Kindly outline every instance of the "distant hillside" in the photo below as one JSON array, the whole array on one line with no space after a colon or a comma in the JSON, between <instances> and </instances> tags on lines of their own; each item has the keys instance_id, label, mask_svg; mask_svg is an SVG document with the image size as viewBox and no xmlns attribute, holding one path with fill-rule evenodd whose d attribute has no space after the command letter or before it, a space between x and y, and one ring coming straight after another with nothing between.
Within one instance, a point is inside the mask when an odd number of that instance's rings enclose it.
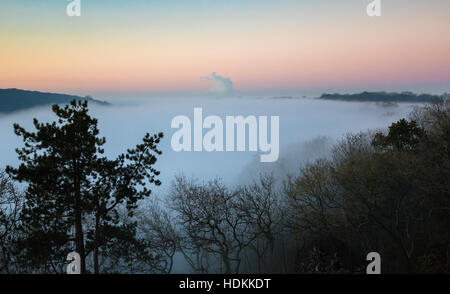
<instances>
[{"instance_id":1,"label":"distant hillside","mask_svg":"<svg viewBox=\"0 0 450 294\"><path fill-rule=\"evenodd\" d=\"M421 102L425 103L434 101L442 98L449 99L448 94L445 94L440 96L436 95L424 94L417 94L410 92L393 93L381 92L364 92L357 94L323 94L319 99L333 100L350 101L373 102Z\"/></svg>"},{"instance_id":2,"label":"distant hillside","mask_svg":"<svg viewBox=\"0 0 450 294\"><path fill-rule=\"evenodd\" d=\"M89 102L104 105L109 105L109 103L101 101L96 100L88 96L84 97L77 96L64 94L47 93L35 91L29 91L17 89L0 89L0 112L11 112L30 108L38 106L50 105L55 104L64 104L69 102L74 99L79 100L88 100Z\"/></svg>"}]
</instances>

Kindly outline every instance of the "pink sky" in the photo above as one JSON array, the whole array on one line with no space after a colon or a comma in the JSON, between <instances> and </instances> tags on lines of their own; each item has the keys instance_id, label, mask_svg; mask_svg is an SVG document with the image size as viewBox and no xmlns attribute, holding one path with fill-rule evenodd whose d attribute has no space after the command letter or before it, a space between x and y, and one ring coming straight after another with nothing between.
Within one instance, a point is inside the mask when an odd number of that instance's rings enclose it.
<instances>
[{"instance_id":1,"label":"pink sky","mask_svg":"<svg viewBox=\"0 0 450 294\"><path fill-rule=\"evenodd\" d=\"M371 18L365 15L364 5L347 5L348 10L338 7L313 6L309 14L304 7L295 6L294 1L286 1L285 5L259 8L258 12L236 10L240 6L225 6L224 10L198 13L192 12L186 16L173 8L161 7L154 17L143 15L141 10L110 11L95 16L95 6L78 19L70 18L57 9L43 10L39 7L10 6L11 13L0 12L0 88L12 87L41 90L94 93L103 91L156 92L205 92L211 84L201 77L215 72L232 80L236 91L261 91L279 89L359 88L363 85L437 85L450 86L450 19L448 15L450 5L437 1L435 7L416 6L406 11L399 6L385 6L381 18ZM23 17L27 21L19 22L17 17Z\"/></svg>"}]
</instances>

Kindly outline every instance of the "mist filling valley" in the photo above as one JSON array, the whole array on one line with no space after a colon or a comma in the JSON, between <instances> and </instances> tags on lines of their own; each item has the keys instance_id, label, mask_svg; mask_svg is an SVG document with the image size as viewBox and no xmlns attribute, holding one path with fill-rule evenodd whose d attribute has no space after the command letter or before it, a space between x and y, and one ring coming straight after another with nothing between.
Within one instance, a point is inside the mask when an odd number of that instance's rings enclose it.
<instances>
[{"instance_id":1,"label":"mist filling valley","mask_svg":"<svg viewBox=\"0 0 450 294\"><path fill-rule=\"evenodd\" d=\"M163 153L158 158L155 168L161 172L159 179L163 184L158 187L151 187L154 198L163 199L170 191L170 187L176 176L182 175L188 178L194 178L204 182L218 178L227 186L245 185L263 174L273 174L280 178L296 173L306 164L328 156L332 145L345 134L384 128L396 121L407 116L417 104L404 103L385 105L369 102L345 102L308 99L232 98L210 99L206 98L190 99L179 97L175 98L128 99L108 106L90 105L88 110L92 116L98 118L100 135L106 137L105 156L114 158L129 148L139 143L147 131L151 134L163 132L164 137L158 147ZM171 129L171 121L174 116L182 115L193 118L194 107L202 107L204 116L215 115L224 118L228 115L235 116L280 116L280 148L278 161L271 163L260 163L258 152L176 152L172 150L170 142L175 129ZM13 123L18 123L28 130L34 129L31 119L36 118L41 122L49 122L55 119L50 107L40 107L7 115L0 116L0 130L2 141L0 148L0 168L8 165L17 166L19 162L14 149L22 146L22 142L13 132ZM177 253L174 257L172 273L192 271L184 257Z\"/></svg>"},{"instance_id":2,"label":"mist filling valley","mask_svg":"<svg viewBox=\"0 0 450 294\"><path fill-rule=\"evenodd\" d=\"M109 106L90 105L90 113L99 120L100 136L106 136L105 155L114 157L139 142L146 132L153 133L163 132L165 136L160 145L163 155L159 157L156 166L161 172L160 178L162 182L160 189L165 189L175 175L179 174L204 180L212 178L220 178L227 184L237 184L251 178L261 172L291 173L306 163L326 155L330 146L339 138L347 133L353 133L384 128L401 118L408 116L415 104L402 103L386 106L377 103L321 101L313 99L227 98L215 99L186 99L180 98L158 98L130 100ZM259 152L205 152L174 152L170 145L171 136L177 130L170 127L172 118L178 115L189 116L192 120L194 107L203 107L203 116L214 115L224 118L228 115L235 116L280 116L280 155L275 163L259 163ZM28 129L33 129L32 119L36 118L42 122L55 120L50 107L41 107L6 115L0 117L0 131L3 141L0 147L0 166L19 164L14 150L22 144L20 138L14 135L12 125L18 123ZM248 131L246 137L248 143Z\"/></svg>"}]
</instances>

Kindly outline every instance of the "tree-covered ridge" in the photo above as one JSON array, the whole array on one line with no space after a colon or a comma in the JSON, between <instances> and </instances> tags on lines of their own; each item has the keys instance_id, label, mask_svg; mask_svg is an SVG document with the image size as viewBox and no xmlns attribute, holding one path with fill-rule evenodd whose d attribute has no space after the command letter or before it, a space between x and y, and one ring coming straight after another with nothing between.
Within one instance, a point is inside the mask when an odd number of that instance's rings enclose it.
<instances>
[{"instance_id":1,"label":"tree-covered ridge","mask_svg":"<svg viewBox=\"0 0 450 294\"><path fill-rule=\"evenodd\" d=\"M108 105L108 103L103 101L96 100L89 96L83 97L72 95L65 94L49 93L34 91L30 91L12 88L13 89L0 89L0 112L10 112L22 110L38 106L50 105L55 104L67 104L74 100L86 100L90 102L104 105Z\"/></svg>"},{"instance_id":2,"label":"tree-covered ridge","mask_svg":"<svg viewBox=\"0 0 450 294\"><path fill-rule=\"evenodd\" d=\"M365 92L354 94L340 94L336 93L332 94L322 94L320 99L331 100L349 101L370 102L398 102L427 103L431 102L436 101L443 98L446 99L450 99L450 95L446 93L442 95L422 94L417 94L410 92L393 93L383 92L369 92L365 91Z\"/></svg>"}]
</instances>

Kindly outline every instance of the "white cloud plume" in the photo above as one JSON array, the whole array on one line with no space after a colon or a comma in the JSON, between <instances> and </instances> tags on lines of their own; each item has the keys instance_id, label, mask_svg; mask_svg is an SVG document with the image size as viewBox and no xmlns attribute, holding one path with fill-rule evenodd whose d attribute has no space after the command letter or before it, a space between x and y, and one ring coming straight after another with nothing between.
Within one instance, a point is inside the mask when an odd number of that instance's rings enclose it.
<instances>
[{"instance_id":1,"label":"white cloud plume","mask_svg":"<svg viewBox=\"0 0 450 294\"><path fill-rule=\"evenodd\" d=\"M234 92L233 82L232 82L230 78L221 76L213 72L210 76L202 77L202 78L211 82L212 82L212 85L210 89L210 92L220 94L230 94Z\"/></svg>"}]
</instances>

